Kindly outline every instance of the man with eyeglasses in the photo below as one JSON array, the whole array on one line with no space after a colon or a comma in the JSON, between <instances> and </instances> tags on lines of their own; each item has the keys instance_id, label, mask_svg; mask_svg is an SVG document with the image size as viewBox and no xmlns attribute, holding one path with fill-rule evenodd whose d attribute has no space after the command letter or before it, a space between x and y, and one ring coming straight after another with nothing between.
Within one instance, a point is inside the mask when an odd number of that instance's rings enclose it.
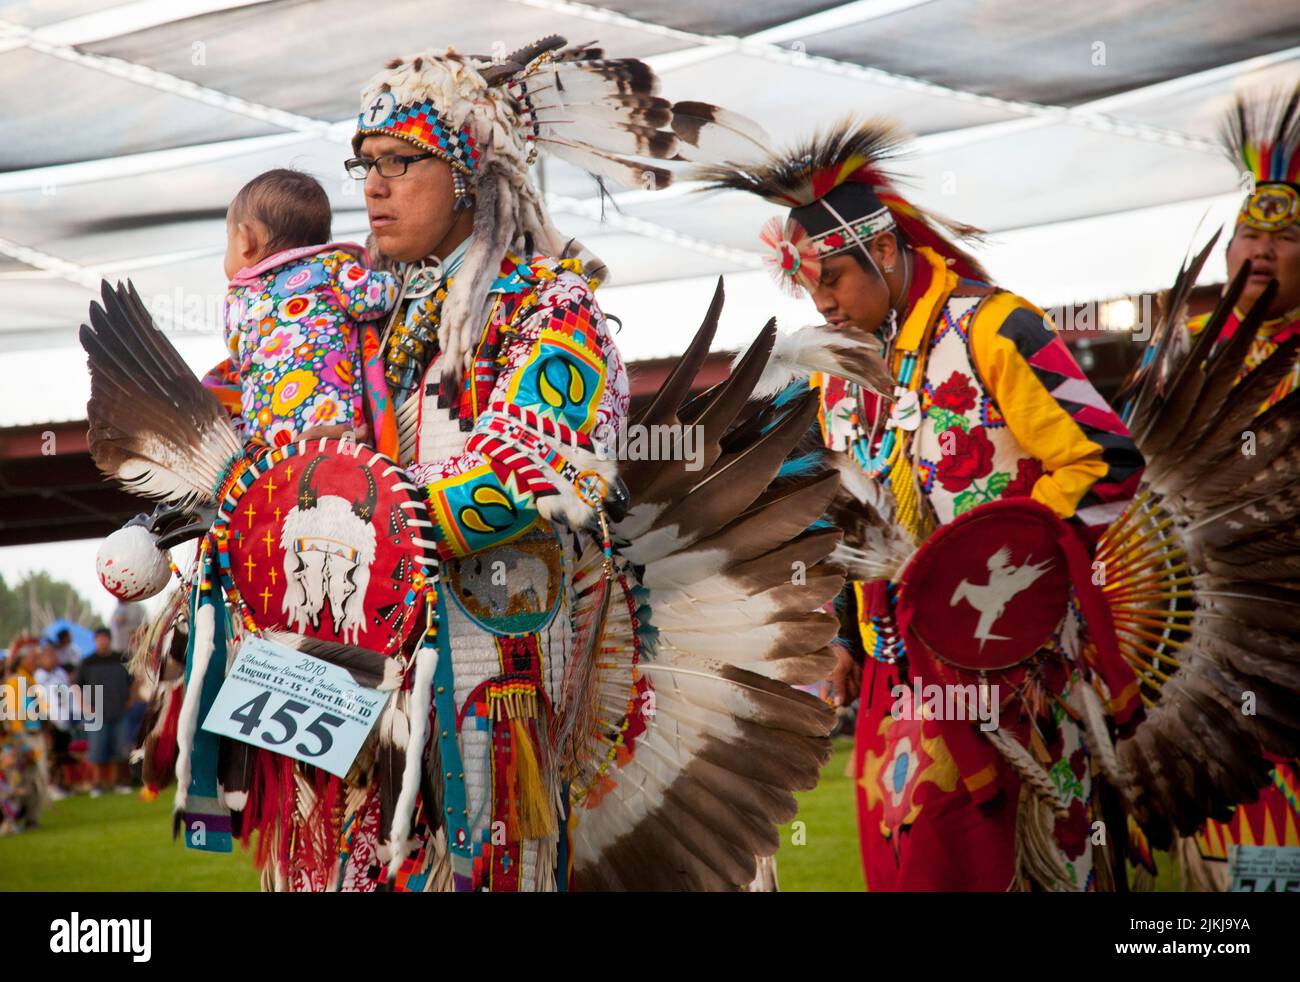
<instances>
[{"instance_id":1,"label":"man with eyeglasses","mask_svg":"<svg viewBox=\"0 0 1300 982\"><path fill-rule=\"evenodd\" d=\"M438 633L449 638L449 656L428 662L429 648L416 650L410 683L409 728L395 752L424 755L432 699L436 725L424 767L390 766L373 786L346 794L344 845L326 880L305 854L266 871L276 889L374 890L389 882L398 890L456 889L528 890L566 887L567 805L559 805L545 737L573 627L557 598L570 595L576 538L559 530L593 524L600 500L577 490L582 475L613 487L615 468L597 444L625 418L630 400L626 372L592 293L605 267L554 227L528 171L546 137L565 128L542 121L528 87L542 84L555 43L541 42L496 62L444 51L393 61L365 86L347 173L363 182L372 265L397 272L402 288L381 340L386 380L396 409L400 463L427 498L431 527L423 532L443 561ZM639 164L621 160L619 140L648 140L638 156L672 156L673 136L642 124L663 100L635 98L625 110L637 119L621 130L615 118L564 141L568 159L583 153L593 168L626 167L625 182L644 187ZM640 62L592 60L587 72L648 73ZM310 849L310 832L295 815L293 829L261 829ZM429 800L445 802L446 813L425 811ZM433 800L423 788L431 780L443 786ZM667 172L649 166L647 173L666 184ZM620 79L598 82L616 93ZM591 55L568 52L575 65Z\"/></svg>"}]
</instances>

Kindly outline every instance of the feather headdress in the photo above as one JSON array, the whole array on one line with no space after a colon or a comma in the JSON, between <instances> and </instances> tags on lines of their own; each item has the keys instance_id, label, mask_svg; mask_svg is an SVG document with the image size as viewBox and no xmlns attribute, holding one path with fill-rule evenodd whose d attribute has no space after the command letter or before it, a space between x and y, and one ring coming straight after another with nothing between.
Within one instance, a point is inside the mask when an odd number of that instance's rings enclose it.
<instances>
[{"instance_id":1,"label":"feather headdress","mask_svg":"<svg viewBox=\"0 0 1300 982\"><path fill-rule=\"evenodd\" d=\"M1228 157L1251 178L1251 192L1240 212L1238 222L1265 231L1280 230L1300 220L1300 82L1289 91L1280 90L1262 98L1239 96L1225 121L1221 138Z\"/></svg>"},{"instance_id":2,"label":"feather headdress","mask_svg":"<svg viewBox=\"0 0 1300 982\"><path fill-rule=\"evenodd\" d=\"M659 81L649 65L634 59L606 59L602 50L587 44L566 49L566 39L553 35L509 54L502 60L444 50L394 60L365 84L353 145L357 150L368 135L398 136L450 162L460 200L476 199L473 243L448 292L438 328L438 343L443 355L443 392L468 370L487 295L506 251L537 252L556 257L579 254L589 278L604 278L602 263L555 229L528 168L541 150L591 172L599 181L652 190L666 187L673 179L669 169L636 158L664 159L676 156L678 139L667 127L672 117L670 104L656 95Z\"/></svg>"},{"instance_id":3,"label":"feather headdress","mask_svg":"<svg viewBox=\"0 0 1300 982\"><path fill-rule=\"evenodd\" d=\"M865 245L873 235L896 227L913 247L928 247L940 255L963 277L986 280L987 276L978 261L953 240L979 236L979 229L931 215L911 203L897 190L895 177L886 167L898 154L907 137L894 123L883 119L860 120L850 117L783 151L769 151L743 160L731 159L700 163L690 173L709 189L743 190L792 209L785 222L768 223L762 237L776 252L774 264L779 275L808 288L816 283L822 259Z\"/></svg>"}]
</instances>

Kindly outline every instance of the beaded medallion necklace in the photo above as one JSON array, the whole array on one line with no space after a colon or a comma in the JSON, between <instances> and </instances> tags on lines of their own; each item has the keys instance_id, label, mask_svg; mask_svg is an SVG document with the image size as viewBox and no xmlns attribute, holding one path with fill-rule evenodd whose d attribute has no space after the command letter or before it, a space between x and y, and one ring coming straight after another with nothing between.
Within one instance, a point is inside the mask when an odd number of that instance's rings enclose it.
<instances>
[{"instance_id":1,"label":"beaded medallion necklace","mask_svg":"<svg viewBox=\"0 0 1300 982\"><path fill-rule=\"evenodd\" d=\"M870 433L864 432L861 424L865 411L861 389L856 390L857 411L851 418L850 452L854 460L870 477L886 482L893 493L896 504L896 519L907 531L915 543L920 541L934 528L934 521L918 488L912 455L913 437L920 425L919 390L924 374L924 358L934 325L928 325L916 350L896 350L900 329L893 309L884 352L884 363L891 366L896 382L894 405L886 421L884 434L877 440L882 415L878 406ZM905 299L911 286L912 267L909 259L903 295Z\"/></svg>"}]
</instances>

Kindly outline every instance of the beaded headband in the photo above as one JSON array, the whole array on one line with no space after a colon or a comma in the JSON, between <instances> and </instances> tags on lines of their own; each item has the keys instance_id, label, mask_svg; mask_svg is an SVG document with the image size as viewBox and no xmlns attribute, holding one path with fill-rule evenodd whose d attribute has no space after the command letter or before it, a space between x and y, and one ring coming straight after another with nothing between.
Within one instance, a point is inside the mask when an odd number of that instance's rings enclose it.
<instances>
[{"instance_id":1,"label":"beaded headband","mask_svg":"<svg viewBox=\"0 0 1300 982\"><path fill-rule=\"evenodd\" d=\"M818 202L833 214L837 224L815 236L809 235L801 223L792 217L770 219L763 228L760 237L772 252L766 260L781 286L797 296L801 288L811 291L819 280L822 260L858 247L869 257L866 244L877 234L895 226L894 215L885 207L852 221L847 221L821 198Z\"/></svg>"},{"instance_id":2,"label":"beaded headband","mask_svg":"<svg viewBox=\"0 0 1300 982\"><path fill-rule=\"evenodd\" d=\"M474 176L481 153L466 128L455 130L444 125L437 111L429 100L399 107L392 92L384 91L377 94L358 116L357 131L353 139L354 149L358 149L365 136L377 134L389 135L403 139L434 153L446 161L456 170L469 176Z\"/></svg>"},{"instance_id":3,"label":"beaded headband","mask_svg":"<svg viewBox=\"0 0 1300 982\"><path fill-rule=\"evenodd\" d=\"M1245 201L1237 219L1238 223L1258 230L1270 232L1281 230L1300 221L1300 192L1294 184L1279 182L1261 182Z\"/></svg>"}]
</instances>

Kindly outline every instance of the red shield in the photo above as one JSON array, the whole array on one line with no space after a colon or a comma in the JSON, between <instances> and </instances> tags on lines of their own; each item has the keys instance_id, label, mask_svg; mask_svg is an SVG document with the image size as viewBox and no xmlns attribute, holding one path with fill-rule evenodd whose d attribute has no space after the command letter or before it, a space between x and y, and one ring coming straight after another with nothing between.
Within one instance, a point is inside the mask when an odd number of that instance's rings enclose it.
<instances>
[{"instance_id":1,"label":"red shield","mask_svg":"<svg viewBox=\"0 0 1300 982\"><path fill-rule=\"evenodd\" d=\"M1052 636L1067 610L1071 578L1062 538L1069 535L1068 527L1047 508L1027 498L1014 498L979 506L935 532L912 558L901 579L897 617L910 655L916 656L918 646L946 665L971 672L991 672L1009 669L1032 657Z\"/></svg>"},{"instance_id":2,"label":"red shield","mask_svg":"<svg viewBox=\"0 0 1300 982\"><path fill-rule=\"evenodd\" d=\"M400 467L373 449L354 443L322 438L272 450L239 479L223 503L214 529L228 532L229 573L244 606L258 629L280 629L387 653L395 650L414 627L426 573L433 567L433 543L425 543L429 526L426 508Z\"/></svg>"}]
</instances>

